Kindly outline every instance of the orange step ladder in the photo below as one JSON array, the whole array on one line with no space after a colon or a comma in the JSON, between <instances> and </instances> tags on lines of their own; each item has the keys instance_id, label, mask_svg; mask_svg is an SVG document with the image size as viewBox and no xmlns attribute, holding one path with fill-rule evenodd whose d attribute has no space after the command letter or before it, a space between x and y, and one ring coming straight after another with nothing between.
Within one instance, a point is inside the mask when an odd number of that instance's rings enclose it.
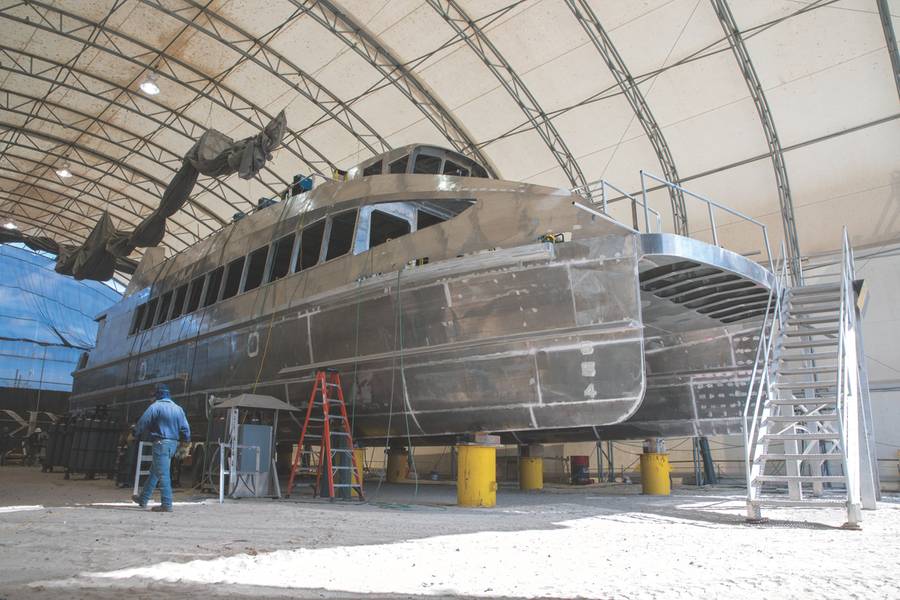
<instances>
[{"instance_id":1,"label":"orange step ladder","mask_svg":"<svg viewBox=\"0 0 900 600\"><path fill-rule=\"evenodd\" d=\"M293 461L286 496L290 496L298 470L302 470L301 457L304 453L304 444L318 445L319 449L314 496L321 496L323 471L327 478L328 494L331 500L335 500L335 490L348 489L349 493L345 497L351 496L354 491L358 494L360 500L364 500L361 472L358 468L353 449L352 433L348 418L339 374L336 369L326 368L317 371L298 445ZM338 476L345 471L351 471L350 476L342 478ZM340 456L345 460L336 460Z\"/></svg>"}]
</instances>

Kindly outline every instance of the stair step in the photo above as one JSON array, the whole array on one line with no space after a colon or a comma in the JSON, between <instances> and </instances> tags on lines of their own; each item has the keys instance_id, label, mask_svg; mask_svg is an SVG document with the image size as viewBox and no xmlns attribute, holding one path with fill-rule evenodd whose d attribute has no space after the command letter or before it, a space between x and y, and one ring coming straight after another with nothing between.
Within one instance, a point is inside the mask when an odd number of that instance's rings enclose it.
<instances>
[{"instance_id":1,"label":"stair step","mask_svg":"<svg viewBox=\"0 0 900 600\"><path fill-rule=\"evenodd\" d=\"M753 482L754 484L765 483L787 483L791 482L812 483L843 483L847 480L844 476L802 475L757 475Z\"/></svg>"},{"instance_id":2,"label":"stair step","mask_svg":"<svg viewBox=\"0 0 900 600\"><path fill-rule=\"evenodd\" d=\"M839 433L793 433L791 434L767 434L763 436L763 439L769 441L840 441Z\"/></svg>"},{"instance_id":3,"label":"stair step","mask_svg":"<svg viewBox=\"0 0 900 600\"><path fill-rule=\"evenodd\" d=\"M836 404L836 397L825 397L823 398L795 398L785 399L781 398L769 400L766 404L768 406L792 406L815 405L831 405Z\"/></svg>"},{"instance_id":4,"label":"stair step","mask_svg":"<svg viewBox=\"0 0 900 600\"><path fill-rule=\"evenodd\" d=\"M807 381L803 382L789 381L779 381L773 386L777 389L805 390L806 389L827 389L836 387L836 382L832 381L823 381L813 382Z\"/></svg>"},{"instance_id":5,"label":"stair step","mask_svg":"<svg viewBox=\"0 0 900 600\"><path fill-rule=\"evenodd\" d=\"M819 352L817 353L787 354L780 355L779 360L786 362L801 361L835 360L839 357L837 352Z\"/></svg>"},{"instance_id":6,"label":"stair step","mask_svg":"<svg viewBox=\"0 0 900 600\"><path fill-rule=\"evenodd\" d=\"M837 347L838 343L838 339L828 339L824 340L812 340L793 342L787 342L781 345L783 349L797 349L821 347Z\"/></svg>"},{"instance_id":7,"label":"stair step","mask_svg":"<svg viewBox=\"0 0 900 600\"><path fill-rule=\"evenodd\" d=\"M826 305L830 307L834 310L838 308L840 304L840 294L838 293L830 294L812 295L796 298L792 298L790 302L792 309L795 307L808 307L814 305Z\"/></svg>"},{"instance_id":8,"label":"stair step","mask_svg":"<svg viewBox=\"0 0 900 600\"><path fill-rule=\"evenodd\" d=\"M841 283L823 283L819 284L814 284L791 288L791 292L792 296L797 296L821 293L828 291L840 291L841 287Z\"/></svg>"},{"instance_id":9,"label":"stair step","mask_svg":"<svg viewBox=\"0 0 900 600\"><path fill-rule=\"evenodd\" d=\"M843 460L842 455L838 454L763 454L758 458L758 462L763 461L775 460L779 461L786 460L835 460L833 461Z\"/></svg>"},{"instance_id":10,"label":"stair step","mask_svg":"<svg viewBox=\"0 0 900 600\"><path fill-rule=\"evenodd\" d=\"M779 369L778 374L780 376L813 375L827 373L837 373L837 367L833 365L831 366L826 366L790 369Z\"/></svg>"},{"instance_id":11,"label":"stair step","mask_svg":"<svg viewBox=\"0 0 900 600\"><path fill-rule=\"evenodd\" d=\"M826 324L837 323L839 319L838 315L833 316L824 316L804 318L793 318L793 316L788 319L788 326L800 326L822 324Z\"/></svg>"},{"instance_id":12,"label":"stair step","mask_svg":"<svg viewBox=\"0 0 900 600\"><path fill-rule=\"evenodd\" d=\"M813 328L798 330L791 330L784 333L785 337L812 337L826 335L837 335L841 329L834 327L832 328L823 328L817 329Z\"/></svg>"},{"instance_id":13,"label":"stair step","mask_svg":"<svg viewBox=\"0 0 900 600\"><path fill-rule=\"evenodd\" d=\"M845 507L847 501L839 499L828 499L812 498L804 500L794 500L770 498L758 498L748 502L752 505L758 506L781 507L825 507L829 506L838 507Z\"/></svg>"},{"instance_id":14,"label":"stair step","mask_svg":"<svg viewBox=\"0 0 900 600\"><path fill-rule=\"evenodd\" d=\"M777 423L808 422L818 421L821 422L832 422L838 420L838 415L834 414L807 414L803 415L771 415L765 418L765 421Z\"/></svg>"},{"instance_id":15,"label":"stair step","mask_svg":"<svg viewBox=\"0 0 900 600\"><path fill-rule=\"evenodd\" d=\"M800 305L796 306L792 305L790 309L790 317L814 315L823 316L832 316L836 321L840 316L839 307L824 303L822 304Z\"/></svg>"}]
</instances>

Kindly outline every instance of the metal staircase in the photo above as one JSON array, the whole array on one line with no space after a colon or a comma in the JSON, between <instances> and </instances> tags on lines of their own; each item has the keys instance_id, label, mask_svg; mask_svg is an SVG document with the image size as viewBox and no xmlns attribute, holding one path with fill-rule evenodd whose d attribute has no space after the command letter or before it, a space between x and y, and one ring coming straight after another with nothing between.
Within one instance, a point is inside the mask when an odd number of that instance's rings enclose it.
<instances>
[{"instance_id":1,"label":"metal staircase","mask_svg":"<svg viewBox=\"0 0 900 600\"><path fill-rule=\"evenodd\" d=\"M869 397L860 390L860 354L852 251L845 229L839 282L788 288L785 264L769 297L771 310L764 320L744 412L744 426L749 520L762 520L762 507L803 507L834 506L847 507L847 527L857 527L861 519L861 508L874 508L875 495L868 429L862 422L868 413L863 404Z\"/></svg>"}]
</instances>

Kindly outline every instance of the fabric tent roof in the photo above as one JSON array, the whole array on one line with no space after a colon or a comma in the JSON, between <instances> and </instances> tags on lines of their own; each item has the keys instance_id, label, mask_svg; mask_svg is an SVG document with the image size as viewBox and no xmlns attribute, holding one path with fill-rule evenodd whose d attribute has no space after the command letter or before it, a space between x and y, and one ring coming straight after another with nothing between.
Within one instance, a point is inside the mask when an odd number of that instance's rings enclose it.
<instances>
[{"instance_id":1,"label":"fabric tent roof","mask_svg":"<svg viewBox=\"0 0 900 600\"><path fill-rule=\"evenodd\" d=\"M783 233L778 180L754 95L727 38L716 0L270 0L263 11L255 0L36 0L0 4L0 161L0 216L29 233L72 243L82 241L104 209L121 229L129 229L158 204L160 194L195 138L212 125L235 138L251 135L284 107L289 127L286 143L255 181L202 179L191 202L171 219L164 244L173 253L209 234L263 196L274 196L296 173L330 175L332 167L346 168L391 147L418 142L476 150L500 177L567 188L603 177L628 190L640 190L639 169L662 175L667 161L689 188L766 222L775 246ZM889 11L885 21L895 28L900 24L899 0L731 0L727 4L753 66L780 143L803 254L838 248L841 225L847 224L856 245L894 240L900 232L900 109L897 82L878 5ZM757 230L723 214L716 219L730 247L749 253L760 248ZM708 236L705 208L687 201L691 233ZM665 229L672 230L668 193L651 191L652 205L665 213ZM648 135L645 117L631 103L635 91L646 105L659 135ZM149 97L137 86L153 71L162 93ZM54 172L67 162L74 177L62 180ZM603 47L616 63L617 81Z\"/></svg>"}]
</instances>

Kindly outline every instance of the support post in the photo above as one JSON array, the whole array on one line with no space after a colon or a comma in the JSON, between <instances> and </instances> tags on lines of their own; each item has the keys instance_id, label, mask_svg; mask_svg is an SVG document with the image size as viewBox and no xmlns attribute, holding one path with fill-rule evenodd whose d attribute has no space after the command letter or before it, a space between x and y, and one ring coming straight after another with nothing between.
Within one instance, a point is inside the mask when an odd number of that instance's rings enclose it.
<instances>
[{"instance_id":1,"label":"support post","mask_svg":"<svg viewBox=\"0 0 900 600\"><path fill-rule=\"evenodd\" d=\"M459 506L468 507L492 507L496 505L496 493L497 489L496 474L496 449L499 445L499 436L478 435L476 441L460 443L457 447L458 455L457 502Z\"/></svg>"},{"instance_id":2,"label":"support post","mask_svg":"<svg viewBox=\"0 0 900 600\"><path fill-rule=\"evenodd\" d=\"M409 468L408 461L409 456L408 451L405 447L399 447L391 446L388 451L386 471L386 479L388 483L400 483L406 480Z\"/></svg>"},{"instance_id":3,"label":"support post","mask_svg":"<svg viewBox=\"0 0 900 600\"><path fill-rule=\"evenodd\" d=\"M543 489L543 450L542 446L536 445L531 446L519 446L519 485L520 489L525 491L532 490L539 490Z\"/></svg>"}]
</instances>

